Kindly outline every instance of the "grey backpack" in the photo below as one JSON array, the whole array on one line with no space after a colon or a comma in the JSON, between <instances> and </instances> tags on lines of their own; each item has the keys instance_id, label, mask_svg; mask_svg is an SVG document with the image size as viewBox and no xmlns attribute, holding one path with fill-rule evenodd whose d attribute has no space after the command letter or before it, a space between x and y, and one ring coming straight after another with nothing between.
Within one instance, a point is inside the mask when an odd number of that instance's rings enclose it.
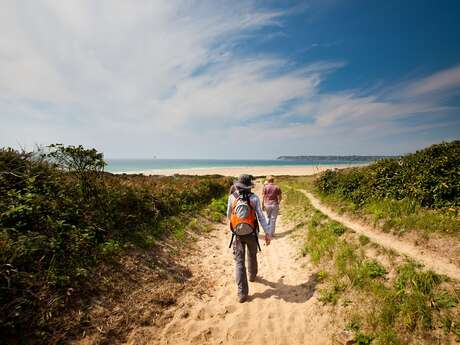
<instances>
[{"instance_id":1,"label":"grey backpack","mask_svg":"<svg viewBox=\"0 0 460 345\"><path fill-rule=\"evenodd\" d=\"M256 213L250 202L250 197L252 194L243 195L236 192L232 195L236 198L235 199L232 204L231 225L232 230L235 234L239 236L243 235L247 235L254 232L258 224L257 221Z\"/></svg>"}]
</instances>

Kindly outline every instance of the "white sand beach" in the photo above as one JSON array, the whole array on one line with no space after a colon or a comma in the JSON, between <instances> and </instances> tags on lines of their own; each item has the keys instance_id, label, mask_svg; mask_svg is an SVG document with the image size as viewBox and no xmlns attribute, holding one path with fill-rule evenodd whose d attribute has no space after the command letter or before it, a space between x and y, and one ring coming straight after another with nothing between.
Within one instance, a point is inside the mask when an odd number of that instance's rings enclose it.
<instances>
[{"instance_id":1,"label":"white sand beach","mask_svg":"<svg viewBox=\"0 0 460 345\"><path fill-rule=\"evenodd\" d=\"M299 166L258 166L236 167L197 168L185 169L157 170L131 171L120 172L118 173L151 175L163 175L170 176L175 174L186 175L197 175L201 176L206 175L212 175L237 176L243 173L250 174L256 176L262 176L271 175L278 176L282 175L299 176L312 175L329 169L330 170L345 168L356 166L362 166L366 164L338 164L336 165Z\"/></svg>"}]
</instances>

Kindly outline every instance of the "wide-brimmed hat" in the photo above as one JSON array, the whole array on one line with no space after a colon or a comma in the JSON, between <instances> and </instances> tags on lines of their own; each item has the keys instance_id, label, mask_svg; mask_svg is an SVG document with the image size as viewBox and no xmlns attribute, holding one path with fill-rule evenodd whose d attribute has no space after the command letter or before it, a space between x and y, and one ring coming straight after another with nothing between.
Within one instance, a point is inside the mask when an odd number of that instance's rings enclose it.
<instances>
[{"instance_id":1,"label":"wide-brimmed hat","mask_svg":"<svg viewBox=\"0 0 460 345\"><path fill-rule=\"evenodd\" d=\"M253 177L251 175L245 174L243 174L239 176L238 180L234 182L235 187L238 189L250 189L254 187L254 183L252 181Z\"/></svg>"}]
</instances>

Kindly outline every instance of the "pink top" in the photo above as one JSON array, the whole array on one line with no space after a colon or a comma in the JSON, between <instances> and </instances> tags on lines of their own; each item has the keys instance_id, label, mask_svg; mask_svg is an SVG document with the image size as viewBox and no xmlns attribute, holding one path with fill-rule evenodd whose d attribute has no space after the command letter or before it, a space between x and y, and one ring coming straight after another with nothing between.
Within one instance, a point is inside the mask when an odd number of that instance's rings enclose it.
<instances>
[{"instance_id":1,"label":"pink top","mask_svg":"<svg viewBox=\"0 0 460 345\"><path fill-rule=\"evenodd\" d=\"M279 204L279 200L281 196L281 190L278 186L273 183L267 183L263 188L263 200L265 205L275 205Z\"/></svg>"}]
</instances>

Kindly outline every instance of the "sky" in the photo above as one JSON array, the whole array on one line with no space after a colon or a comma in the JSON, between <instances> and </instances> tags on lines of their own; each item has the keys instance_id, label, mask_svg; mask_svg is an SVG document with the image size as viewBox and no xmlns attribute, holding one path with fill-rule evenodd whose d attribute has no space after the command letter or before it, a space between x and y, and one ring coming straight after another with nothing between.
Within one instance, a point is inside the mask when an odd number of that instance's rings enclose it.
<instances>
[{"instance_id":1,"label":"sky","mask_svg":"<svg viewBox=\"0 0 460 345\"><path fill-rule=\"evenodd\" d=\"M61 143L96 148L109 158L175 158L268 159L281 155L370 154L403 154L435 143L460 139L460 2L456 0L355 0L265 1L243 0L224 1L122 0L0 0L0 146L31 149L38 145Z\"/></svg>"}]
</instances>

